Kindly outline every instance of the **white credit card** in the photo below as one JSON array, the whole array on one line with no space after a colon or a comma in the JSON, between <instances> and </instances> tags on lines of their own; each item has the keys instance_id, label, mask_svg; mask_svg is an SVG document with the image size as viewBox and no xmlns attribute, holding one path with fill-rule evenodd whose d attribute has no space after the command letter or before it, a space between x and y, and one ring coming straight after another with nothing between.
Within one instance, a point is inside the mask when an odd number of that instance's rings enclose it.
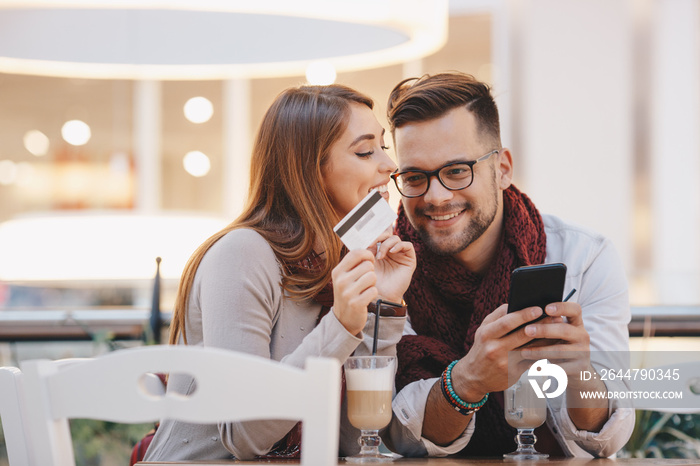
<instances>
[{"instance_id":1,"label":"white credit card","mask_svg":"<svg viewBox=\"0 0 700 466\"><path fill-rule=\"evenodd\" d=\"M391 226L396 219L397 215L388 203L375 188L334 227L334 231L340 237L342 241L350 250L359 249L365 249L375 243L377 238L386 230Z\"/></svg>"}]
</instances>

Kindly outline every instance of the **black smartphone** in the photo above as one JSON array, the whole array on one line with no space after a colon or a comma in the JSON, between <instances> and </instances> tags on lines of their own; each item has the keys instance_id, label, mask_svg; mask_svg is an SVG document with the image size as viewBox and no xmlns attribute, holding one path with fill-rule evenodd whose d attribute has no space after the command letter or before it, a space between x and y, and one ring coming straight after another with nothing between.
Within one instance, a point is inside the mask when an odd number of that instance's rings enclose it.
<instances>
[{"instance_id":1,"label":"black smartphone","mask_svg":"<svg viewBox=\"0 0 700 466\"><path fill-rule=\"evenodd\" d=\"M566 265L562 263L546 264L522 267L515 269L512 274L508 303L508 313L515 312L530 307L537 306L543 309L550 303L562 302L566 275ZM544 314L535 321L545 317Z\"/></svg>"}]
</instances>

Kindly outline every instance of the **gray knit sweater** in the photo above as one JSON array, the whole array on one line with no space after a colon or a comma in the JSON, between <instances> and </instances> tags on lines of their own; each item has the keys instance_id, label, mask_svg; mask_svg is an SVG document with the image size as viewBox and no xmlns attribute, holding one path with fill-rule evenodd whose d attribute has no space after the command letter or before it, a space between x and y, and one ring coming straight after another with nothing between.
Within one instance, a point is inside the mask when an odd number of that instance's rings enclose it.
<instances>
[{"instance_id":1,"label":"gray knit sweater","mask_svg":"<svg viewBox=\"0 0 700 466\"><path fill-rule=\"evenodd\" d=\"M308 356L334 357L342 362L352 354L368 354L372 346L374 315L370 314L362 340L348 333L331 311L315 326L321 305L313 301L299 302L290 300L282 290L280 265L266 240L255 231L248 229L237 229L224 236L206 253L197 271L189 300L186 324L188 344L223 348L258 355L302 368ZM197 425L171 420L163 420L145 457L146 461L202 460L230 458L247 459L265 453L293 427L296 422L269 420L221 423L217 425ZM405 317L384 317L380 326L378 354L393 355L405 322ZM340 440L341 456L356 452L359 432L349 425L344 405L341 413ZM172 375L167 390L185 394L192 390L192 378L182 375Z\"/></svg>"}]
</instances>

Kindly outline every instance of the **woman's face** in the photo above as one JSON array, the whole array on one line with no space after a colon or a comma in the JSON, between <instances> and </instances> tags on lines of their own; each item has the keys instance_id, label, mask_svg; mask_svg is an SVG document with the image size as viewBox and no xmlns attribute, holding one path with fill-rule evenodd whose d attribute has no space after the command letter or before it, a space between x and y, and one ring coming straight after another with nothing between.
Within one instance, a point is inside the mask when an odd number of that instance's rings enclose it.
<instances>
[{"instance_id":1,"label":"woman's face","mask_svg":"<svg viewBox=\"0 0 700 466\"><path fill-rule=\"evenodd\" d=\"M391 174L396 168L395 162L385 153L384 131L369 107L354 102L350 106L351 111L348 125L341 137L331 146L329 159L323 170L323 179L333 206L341 219L374 188L377 188L383 197L388 200L389 196L387 189Z\"/></svg>"}]
</instances>

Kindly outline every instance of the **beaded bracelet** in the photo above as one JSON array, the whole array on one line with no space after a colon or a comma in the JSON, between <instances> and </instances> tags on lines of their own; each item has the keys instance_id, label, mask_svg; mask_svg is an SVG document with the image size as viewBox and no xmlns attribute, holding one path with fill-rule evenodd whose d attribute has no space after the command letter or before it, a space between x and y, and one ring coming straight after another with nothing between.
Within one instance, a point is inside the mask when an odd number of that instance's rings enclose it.
<instances>
[{"instance_id":1,"label":"beaded bracelet","mask_svg":"<svg viewBox=\"0 0 700 466\"><path fill-rule=\"evenodd\" d=\"M479 410L486 402L489 396L488 392L480 401L473 403L469 403L461 399L454 390L452 384L452 377L451 373L458 360L451 362L442 374L440 381L441 390L445 398L456 411L463 415L469 415Z\"/></svg>"}]
</instances>

